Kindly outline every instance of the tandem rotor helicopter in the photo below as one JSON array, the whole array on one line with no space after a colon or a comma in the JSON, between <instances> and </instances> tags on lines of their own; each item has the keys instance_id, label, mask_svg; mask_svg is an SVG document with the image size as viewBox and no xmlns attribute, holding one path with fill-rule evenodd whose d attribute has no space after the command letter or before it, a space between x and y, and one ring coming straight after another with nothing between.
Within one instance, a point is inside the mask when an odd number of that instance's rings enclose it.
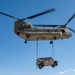
<instances>
[{"instance_id":1,"label":"tandem rotor helicopter","mask_svg":"<svg viewBox=\"0 0 75 75\"><path fill-rule=\"evenodd\" d=\"M14 32L19 36L25 40L25 43L27 43L27 41L38 40L50 40L50 43L53 43L53 40L64 39L68 38L72 36L72 32L71 34L70 30L75 33L75 30L71 29L72 28L67 27L67 25L75 16L75 14L73 14L71 18L63 25L53 25L39 24L32 24L25 21L23 20L29 19L33 19L34 18L48 13L51 12L55 11L55 9L53 8L51 9L49 9L40 13L34 15L21 19L15 17L2 12L0 12L0 14L4 15L17 20L14 25ZM36 28L32 27L35 26L36 26Z\"/></svg>"}]
</instances>

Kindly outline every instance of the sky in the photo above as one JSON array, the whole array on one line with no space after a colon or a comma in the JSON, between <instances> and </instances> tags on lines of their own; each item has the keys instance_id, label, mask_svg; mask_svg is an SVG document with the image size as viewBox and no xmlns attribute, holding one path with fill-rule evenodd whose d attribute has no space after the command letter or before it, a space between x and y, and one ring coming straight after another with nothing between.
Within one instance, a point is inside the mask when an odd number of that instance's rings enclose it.
<instances>
[{"instance_id":1,"label":"sky","mask_svg":"<svg viewBox=\"0 0 75 75\"><path fill-rule=\"evenodd\" d=\"M52 66L45 67L42 69L41 70L36 67L36 41L28 41L28 43L26 44L24 43L24 39L21 38L14 33L14 23L16 20L5 16L0 14L0 75L75 75L75 41L75 34L73 33L72 37L68 38L70 39L60 40L55 40L54 43L54 59L58 61L58 66L54 68L50 67ZM61 25L66 23L71 16L75 13L75 0L0 0L0 11L5 13L9 14L18 18L24 18L33 15L51 8L55 8L57 10L54 12L50 13L34 18L35 19L25 20L25 21L30 23L33 24L57 24ZM38 41L39 45L38 49L39 49L38 53L38 58L43 57L52 57L52 46L49 44L50 40L46 41ZM75 17L68 25L68 27L72 27L70 28L75 29Z\"/></svg>"}]
</instances>

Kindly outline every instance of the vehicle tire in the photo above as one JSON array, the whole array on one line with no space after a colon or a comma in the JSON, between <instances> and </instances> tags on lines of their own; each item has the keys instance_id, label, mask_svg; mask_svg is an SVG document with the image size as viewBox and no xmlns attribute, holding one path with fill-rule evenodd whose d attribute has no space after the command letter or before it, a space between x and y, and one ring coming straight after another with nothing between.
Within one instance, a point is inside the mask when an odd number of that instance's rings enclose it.
<instances>
[{"instance_id":1,"label":"vehicle tire","mask_svg":"<svg viewBox=\"0 0 75 75\"><path fill-rule=\"evenodd\" d=\"M39 65L39 69L42 69L44 67L44 63L40 63Z\"/></svg>"},{"instance_id":2,"label":"vehicle tire","mask_svg":"<svg viewBox=\"0 0 75 75\"><path fill-rule=\"evenodd\" d=\"M55 65L55 64L53 64L52 66L54 69Z\"/></svg>"},{"instance_id":3,"label":"vehicle tire","mask_svg":"<svg viewBox=\"0 0 75 75\"><path fill-rule=\"evenodd\" d=\"M57 61L54 61L55 66L59 65L58 64Z\"/></svg>"}]
</instances>

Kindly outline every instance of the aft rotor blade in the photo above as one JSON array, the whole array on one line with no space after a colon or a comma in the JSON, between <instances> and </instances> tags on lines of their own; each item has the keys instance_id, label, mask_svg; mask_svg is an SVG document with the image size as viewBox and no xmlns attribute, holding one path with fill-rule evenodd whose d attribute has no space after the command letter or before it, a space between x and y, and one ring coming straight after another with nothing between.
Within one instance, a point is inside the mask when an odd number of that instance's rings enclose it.
<instances>
[{"instance_id":1,"label":"aft rotor blade","mask_svg":"<svg viewBox=\"0 0 75 75\"><path fill-rule=\"evenodd\" d=\"M47 24L43 25L45 24L41 25L42 24L38 25L40 24L35 25L37 24L33 24L33 26L42 27L58 27L60 25L49 25Z\"/></svg>"},{"instance_id":2,"label":"aft rotor blade","mask_svg":"<svg viewBox=\"0 0 75 75\"><path fill-rule=\"evenodd\" d=\"M69 19L65 25L66 26L75 16L75 12L70 19Z\"/></svg>"},{"instance_id":3,"label":"aft rotor blade","mask_svg":"<svg viewBox=\"0 0 75 75\"><path fill-rule=\"evenodd\" d=\"M75 30L72 29L68 27L68 29L75 33Z\"/></svg>"},{"instance_id":4,"label":"aft rotor blade","mask_svg":"<svg viewBox=\"0 0 75 75\"><path fill-rule=\"evenodd\" d=\"M19 20L20 19L16 18L15 17L2 12L0 12L0 14L7 16L11 18Z\"/></svg>"},{"instance_id":5,"label":"aft rotor blade","mask_svg":"<svg viewBox=\"0 0 75 75\"><path fill-rule=\"evenodd\" d=\"M23 18L22 20L35 18L36 17L46 14L50 12L52 12L56 10L53 8L51 9L49 9L43 12L30 16L26 18Z\"/></svg>"}]
</instances>

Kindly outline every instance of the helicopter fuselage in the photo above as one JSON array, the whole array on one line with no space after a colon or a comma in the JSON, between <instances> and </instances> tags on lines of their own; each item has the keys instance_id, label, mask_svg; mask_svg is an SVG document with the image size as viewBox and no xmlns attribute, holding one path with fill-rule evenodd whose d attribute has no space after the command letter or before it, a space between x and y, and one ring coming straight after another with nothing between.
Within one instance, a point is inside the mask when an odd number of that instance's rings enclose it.
<instances>
[{"instance_id":1,"label":"helicopter fuselage","mask_svg":"<svg viewBox=\"0 0 75 75\"><path fill-rule=\"evenodd\" d=\"M21 21L16 21L15 24L14 30L17 35L24 39L28 41L35 40L53 40L64 39L68 38L72 36L71 32L67 29L69 28L60 28L46 27L42 28L44 27L36 28L35 28L32 26L33 25L27 22Z\"/></svg>"},{"instance_id":2,"label":"helicopter fuselage","mask_svg":"<svg viewBox=\"0 0 75 75\"><path fill-rule=\"evenodd\" d=\"M20 19L8 14L4 13L5 12L0 12L0 14L5 15L3 16L8 16L9 17L17 20L15 23L14 27L14 31L17 35L26 40L53 40L64 39L68 38L72 36L71 32L68 30L70 30L75 33L75 30L71 29L72 28L67 27L67 25L75 16L75 12L68 21L63 25L49 25L51 24L47 25L48 24L44 25L46 24L41 25L39 24L35 25L36 26L42 27L40 28L35 28L32 26L35 26L31 24L29 23L24 21L24 20L29 19L33 19L34 18L48 13L51 12L55 11L55 8L51 8L53 9L49 9L45 11L41 12L37 14L32 15L25 18Z\"/></svg>"}]
</instances>

